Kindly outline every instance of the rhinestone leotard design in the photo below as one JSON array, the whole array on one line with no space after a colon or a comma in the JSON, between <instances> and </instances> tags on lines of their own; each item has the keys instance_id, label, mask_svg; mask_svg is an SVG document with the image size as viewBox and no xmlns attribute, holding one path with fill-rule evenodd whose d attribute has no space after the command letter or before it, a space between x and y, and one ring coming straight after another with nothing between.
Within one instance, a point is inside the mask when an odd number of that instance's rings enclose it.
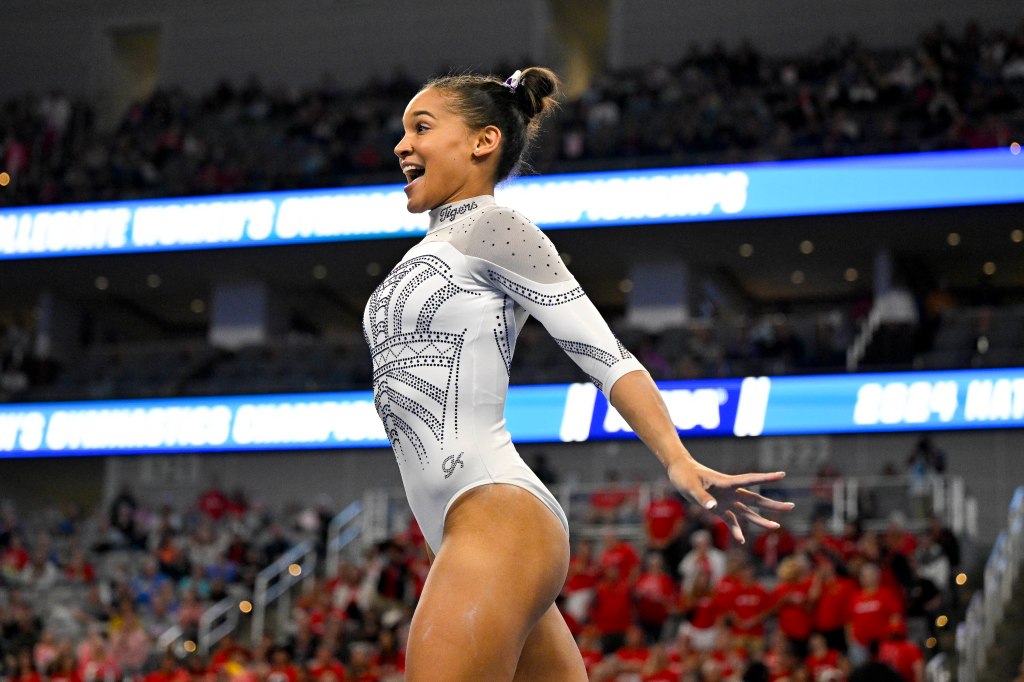
<instances>
[{"instance_id":1,"label":"rhinestone leotard design","mask_svg":"<svg viewBox=\"0 0 1024 682\"><path fill-rule=\"evenodd\" d=\"M523 487L538 497L567 526L565 515L555 498L520 458L505 427L503 414L516 338L529 314L535 316L599 389L608 394L615 381L624 374L644 367L620 344L563 263L548 237L518 213L495 205L492 196L482 196L434 209L427 237L411 249L372 294L364 312L363 329L372 356L375 405L393 447L411 507L429 545L437 552L441 542L445 515L452 502L466 490L490 483L506 483Z\"/></svg>"}]
</instances>

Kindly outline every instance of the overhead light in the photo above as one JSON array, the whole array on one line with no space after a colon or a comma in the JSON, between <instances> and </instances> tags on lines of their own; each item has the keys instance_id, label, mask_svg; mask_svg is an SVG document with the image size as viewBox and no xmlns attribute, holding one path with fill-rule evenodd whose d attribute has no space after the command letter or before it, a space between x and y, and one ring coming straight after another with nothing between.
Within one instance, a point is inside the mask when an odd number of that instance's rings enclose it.
<instances>
[{"instance_id":1,"label":"overhead light","mask_svg":"<svg viewBox=\"0 0 1024 682\"><path fill-rule=\"evenodd\" d=\"M368 276L375 277L381 274L381 267L379 263L375 262L369 262L366 267L366 272Z\"/></svg>"},{"instance_id":2,"label":"overhead light","mask_svg":"<svg viewBox=\"0 0 1024 682\"><path fill-rule=\"evenodd\" d=\"M983 265L982 269L984 274L989 276L994 275L997 269L996 264L992 261L986 261Z\"/></svg>"},{"instance_id":3,"label":"overhead light","mask_svg":"<svg viewBox=\"0 0 1024 682\"><path fill-rule=\"evenodd\" d=\"M318 264L313 267L312 274L315 279L319 280L323 280L327 275L327 269L323 264Z\"/></svg>"},{"instance_id":4,"label":"overhead light","mask_svg":"<svg viewBox=\"0 0 1024 682\"><path fill-rule=\"evenodd\" d=\"M805 276L804 272L800 270L796 270L791 273L790 279L792 283L797 285L802 284L805 280Z\"/></svg>"},{"instance_id":5,"label":"overhead light","mask_svg":"<svg viewBox=\"0 0 1024 682\"><path fill-rule=\"evenodd\" d=\"M1017 142L1012 142L1010 145L1010 152L1015 155L1020 154L1021 150L1021 145Z\"/></svg>"},{"instance_id":6,"label":"overhead light","mask_svg":"<svg viewBox=\"0 0 1024 682\"><path fill-rule=\"evenodd\" d=\"M754 248L752 244L746 243L742 243L739 248L739 253L742 257L746 258L752 256L754 252Z\"/></svg>"},{"instance_id":7,"label":"overhead light","mask_svg":"<svg viewBox=\"0 0 1024 682\"><path fill-rule=\"evenodd\" d=\"M206 310L206 306L205 302L201 299L192 299L190 306L191 311L196 314L202 314Z\"/></svg>"},{"instance_id":8,"label":"overhead light","mask_svg":"<svg viewBox=\"0 0 1024 682\"><path fill-rule=\"evenodd\" d=\"M1015 243L1021 243L1024 239L1024 230L1016 229L1011 232L1010 239Z\"/></svg>"},{"instance_id":9,"label":"overhead light","mask_svg":"<svg viewBox=\"0 0 1024 682\"><path fill-rule=\"evenodd\" d=\"M851 267L846 269L844 273L844 277L847 282L855 282L859 277L859 273L857 269Z\"/></svg>"},{"instance_id":10,"label":"overhead light","mask_svg":"<svg viewBox=\"0 0 1024 682\"><path fill-rule=\"evenodd\" d=\"M97 276L94 281L94 285L96 289L103 291L107 290L109 286L109 280L104 276Z\"/></svg>"},{"instance_id":11,"label":"overhead light","mask_svg":"<svg viewBox=\"0 0 1024 682\"><path fill-rule=\"evenodd\" d=\"M148 275L146 282L150 288L157 288L161 285L162 281L161 277L157 274L153 273L153 274Z\"/></svg>"},{"instance_id":12,"label":"overhead light","mask_svg":"<svg viewBox=\"0 0 1024 682\"><path fill-rule=\"evenodd\" d=\"M624 293L628 293L632 291L634 287L633 283L630 279L626 278L621 280L618 285L619 290Z\"/></svg>"},{"instance_id":13,"label":"overhead light","mask_svg":"<svg viewBox=\"0 0 1024 682\"><path fill-rule=\"evenodd\" d=\"M812 241L808 240L802 240L799 246L801 253L808 255L814 251L814 245Z\"/></svg>"},{"instance_id":14,"label":"overhead light","mask_svg":"<svg viewBox=\"0 0 1024 682\"><path fill-rule=\"evenodd\" d=\"M947 236L947 243L951 246L956 246L960 244L961 239L959 234L955 232L950 232Z\"/></svg>"},{"instance_id":15,"label":"overhead light","mask_svg":"<svg viewBox=\"0 0 1024 682\"><path fill-rule=\"evenodd\" d=\"M6 187L10 183L11 177L7 172L0 172L0 187Z\"/></svg>"}]
</instances>

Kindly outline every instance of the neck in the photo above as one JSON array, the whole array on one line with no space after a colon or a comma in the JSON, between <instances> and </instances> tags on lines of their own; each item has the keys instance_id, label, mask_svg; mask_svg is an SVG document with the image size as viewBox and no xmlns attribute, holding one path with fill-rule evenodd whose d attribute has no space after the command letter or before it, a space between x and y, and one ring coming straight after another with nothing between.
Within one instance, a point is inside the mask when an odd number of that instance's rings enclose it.
<instances>
[{"instance_id":1,"label":"neck","mask_svg":"<svg viewBox=\"0 0 1024 682\"><path fill-rule=\"evenodd\" d=\"M495 203L492 195L485 194L479 196L455 201L433 209L429 212L430 222L428 233L432 233L436 231L462 221L474 215L484 208Z\"/></svg>"}]
</instances>

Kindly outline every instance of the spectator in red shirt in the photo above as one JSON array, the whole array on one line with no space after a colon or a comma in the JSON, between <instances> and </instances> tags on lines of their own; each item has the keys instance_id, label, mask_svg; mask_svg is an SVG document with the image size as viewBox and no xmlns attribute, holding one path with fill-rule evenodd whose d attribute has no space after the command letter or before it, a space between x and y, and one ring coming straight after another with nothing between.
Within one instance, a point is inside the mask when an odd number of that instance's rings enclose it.
<instances>
[{"instance_id":1,"label":"spectator in red shirt","mask_svg":"<svg viewBox=\"0 0 1024 682\"><path fill-rule=\"evenodd\" d=\"M809 592L809 597L812 603L814 629L823 634L829 647L843 653L847 652L846 624L849 620L851 599L858 586L854 580L837 574L836 566L830 559L823 559L818 561Z\"/></svg>"},{"instance_id":2,"label":"spectator in red shirt","mask_svg":"<svg viewBox=\"0 0 1024 682\"><path fill-rule=\"evenodd\" d=\"M907 628L905 623L901 618L892 621L889 627L889 636L879 643L878 649L877 660L888 665L898 672L905 682L924 682L924 657L918 645L906 639Z\"/></svg>"},{"instance_id":3,"label":"spectator in red shirt","mask_svg":"<svg viewBox=\"0 0 1024 682\"><path fill-rule=\"evenodd\" d=\"M687 634L690 644L698 651L709 651L714 647L716 627L723 615L722 604L713 590L709 573L698 573L690 589L686 592L683 607L687 622L680 629Z\"/></svg>"},{"instance_id":4,"label":"spectator in red shirt","mask_svg":"<svg viewBox=\"0 0 1024 682\"><path fill-rule=\"evenodd\" d=\"M13 577L18 576L28 563L30 558L29 551L25 548L22 536L17 533L10 535L10 543L0 556L0 570L9 577Z\"/></svg>"},{"instance_id":5,"label":"spectator in red shirt","mask_svg":"<svg viewBox=\"0 0 1024 682\"><path fill-rule=\"evenodd\" d=\"M806 658L808 647L808 640L813 627L813 616L809 594L811 585L806 559L803 555L795 555L786 558L780 565L778 571L778 581L772 593L772 609L777 615L779 628L789 641L793 654L800 659Z\"/></svg>"},{"instance_id":6,"label":"spectator in red shirt","mask_svg":"<svg viewBox=\"0 0 1024 682\"><path fill-rule=\"evenodd\" d=\"M890 517L883 540L884 546L891 552L899 554L905 557L909 557L916 551L918 544L916 537L904 528L903 515L897 512Z\"/></svg>"},{"instance_id":7,"label":"spectator in red shirt","mask_svg":"<svg viewBox=\"0 0 1024 682\"><path fill-rule=\"evenodd\" d=\"M620 569L623 577L631 581L637 576L640 566L640 558L632 543L617 537L611 529L605 531L604 540L604 549L599 560L600 568L606 572L611 565L617 565Z\"/></svg>"},{"instance_id":8,"label":"spectator in red shirt","mask_svg":"<svg viewBox=\"0 0 1024 682\"><path fill-rule=\"evenodd\" d=\"M813 633L809 639L809 653L804 663L811 681L816 682L826 674L831 674L835 678L844 679L849 673L849 663L839 650L829 648L825 637L820 633Z\"/></svg>"},{"instance_id":9,"label":"spectator in red shirt","mask_svg":"<svg viewBox=\"0 0 1024 682\"><path fill-rule=\"evenodd\" d=\"M346 673L345 668L335 656L333 646L326 643L321 643L316 652L314 657L307 665L309 682L346 682Z\"/></svg>"},{"instance_id":10,"label":"spectator in red shirt","mask_svg":"<svg viewBox=\"0 0 1024 682\"><path fill-rule=\"evenodd\" d=\"M720 664L721 674L725 677L729 677L745 668L749 658L747 651L727 627L717 628L716 634L715 645L710 654L710 658Z\"/></svg>"},{"instance_id":11,"label":"spectator in red shirt","mask_svg":"<svg viewBox=\"0 0 1024 682\"><path fill-rule=\"evenodd\" d=\"M763 638L765 633L764 622L769 613L771 598L766 589L757 581L753 564L747 562L740 571L740 583L732 593L726 612L732 631L752 652L763 646Z\"/></svg>"},{"instance_id":12,"label":"spectator in red shirt","mask_svg":"<svg viewBox=\"0 0 1024 682\"><path fill-rule=\"evenodd\" d=\"M686 517L685 507L674 490L667 487L658 487L644 514L647 548L661 553L666 566L679 578L678 567L686 553L686 546L683 536Z\"/></svg>"},{"instance_id":13,"label":"spectator in red shirt","mask_svg":"<svg viewBox=\"0 0 1024 682\"><path fill-rule=\"evenodd\" d=\"M684 623L680 628L674 640L668 645L667 650L669 662L669 668L675 675L675 680L682 679L686 675L696 671L699 666L701 655L693 646L689 635L690 631Z\"/></svg>"},{"instance_id":14,"label":"spectator in red shirt","mask_svg":"<svg viewBox=\"0 0 1024 682\"><path fill-rule=\"evenodd\" d=\"M75 669L75 662L70 650L70 646L62 647L58 655L49 666L47 670L49 682L83 682Z\"/></svg>"},{"instance_id":15,"label":"spectator in red shirt","mask_svg":"<svg viewBox=\"0 0 1024 682\"><path fill-rule=\"evenodd\" d=\"M633 622L632 590L628 578L623 575L619 564L612 564L605 572L603 577L597 588L591 610L591 621L599 630L602 640L602 649L606 654L614 652L623 645L626 631Z\"/></svg>"},{"instance_id":16,"label":"spectator in red shirt","mask_svg":"<svg viewBox=\"0 0 1024 682\"><path fill-rule=\"evenodd\" d=\"M170 652L166 652L161 656L159 666L157 669L144 676L144 682L188 682L188 674L178 663L174 655Z\"/></svg>"},{"instance_id":17,"label":"spectator in red shirt","mask_svg":"<svg viewBox=\"0 0 1024 682\"><path fill-rule=\"evenodd\" d=\"M392 675L405 673L405 653L394 630L390 629L383 629L377 637L377 652L381 675L386 678Z\"/></svg>"},{"instance_id":18,"label":"spectator in red shirt","mask_svg":"<svg viewBox=\"0 0 1024 682\"><path fill-rule=\"evenodd\" d=\"M828 529L828 520L819 517L812 520L808 536L797 545L797 550L806 553L815 561L825 558L835 561L842 561L844 556L843 541L831 535Z\"/></svg>"},{"instance_id":19,"label":"spectator in red shirt","mask_svg":"<svg viewBox=\"0 0 1024 682\"><path fill-rule=\"evenodd\" d=\"M604 658L604 656L601 645L599 629L594 626L588 626L583 629L577 641L579 649L588 673L596 666L600 665Z\"/></svg>"},{"instance_id":20,"label":"spectator in red shirt","mask_svg":"<svg viewBox=\"0 0 1024 682\"><path fill-rule=\"evenodd\" d=\"M868 563L862 566L860 572L860 589L853 594L850 601L850 618L847 628L851 662L855 667L869 659L868 648L881 641L887 634L892 620L900 616L901 612L898 598L888 589L880 585L880 570L877 565Z\"/></svg>"},{"instance_id":21,"label":"spectator in red shirt","mask_svg":"<svg viewBox=\"0 0 1024 682\"><path fill-rule=\"evenodd\" d=\"M650 654L644 640L644 631L636 625L631 625L626 631L624 644L614 654L618 662L620 672L635 675L640 673Z\"/></svg>"},{"instance_id":22,"label":"spectator in red shirt","mask_svg":"<svg viewBox=\"0 0 1024 682\"><path fill-rule=\"evenodd\" d=\"M298 682L300 675L298 667L293 663L288 649L282 646L272 648L269 657L270 666L265 678L265 682Z\"/></svg>"},{"instance_id":23,"label":"spectator in red shirt","mask_svg":"<svg viewBox=\"0 0 1024 682\"><path fill-rule=\"evenodd\" d=\"M650 654L643 668L641 678L642 682L677 682L681 679L678 671L674 670L664 645L659 644L653 646L649 649Z\"/></svg>"},{"instance_id":24,"label":"spectator in red shirt","mask_svg":"<svg viewBox=\"0 0 1024 682\"><path fill-rule=\"evenodd\" d=\"M228 511L231 502L220 486L218 478L214 478L210 487L199 496L197 503L198 509L209 518L215 521L221 519Z\"/></svg>"},{"instance_id":25,"label":"spectator in red shirt","mask_svg":"<svg viewBox=\"0 0 1024 682\"><path fill-rule=\"evenodd\" d=\"M794 537L785 527L780 525L778 528L766 530L760 533L753 544L752 552L766 570L770 572L775 572L781 561L792 554L796 548L796 543Z\"/></svg>"},{"instance_id":26,"label":"spectator in red shirt","mask_svg":"<svg viewBox=\"0 0 1024 682\"><path fill-rule=\"evenodd\" d=\"M592 521L596 523L612 523L618 521L620 515L623 511L630 496L630 490L620 479L618 472L614 470L607 470L603 485L591 494L590 504Z\"/></svg>"},{"instance_id":27,"label":"spectator in red shirt","mask_svg":"<svg viewBox=\"0 0 1024 682\"><path fill-rule=\"evenodd\" d=\"M350 660L350 664L352 675L352 682L379 682L380 678L379 664L374 655L372 648L364 643L357 643L351 647Z\"/></svg>"},{"instance_id":28,"label":"spectator in red shirt","mask_svg":"<svg viewBox=\"0 0 1024 682\"><path fill-rule=\"evenodd\" d=\"M214 672L207 665L203 658L197 655L192 655L186 659L186 668L190 682L207 682L214 678ZM241 655L236 649L235 656Z\"/></svg>"},{"instance_id":29,"label":"spectator in red shirt","mask_svg":"<svg viewBox=\"0 0 1024 682\"><path fill-rule=\"evenodd\" d=\"M634 586L634 596L638 623L645 633L648 642L654 643L659 640L672 608L678 601L678 589L675 581L665 570L661 554L650 552L646 556L645 569L638 578Z\"/></svg>"},{"instance_id":30,"label":"spectator in red shirt","mask_svg":"<svg viewBox=\"0 0 1024 682\"><path fill-rule=\"evenodd\" d=\"M600 571L594 560L594 548L592 543L586 539L578 543L570 559L566 582L563 589L565 611L578 621L584 621L590 609L596 587L600 578Z\"/></svg>"},{"instance_id":31,"label":"spectator in red shirt","mask_svg":"<svg viewBox=\"0 0 1024 682\"><path fill-rule=\"evenodd\" d=\"M95 571L92 565L88 561L82 551L76 548L72 552L65 571L65 578L71 582L90 583L95 579Z\"/></svg>"},{"instance_id":32,"label":"spectator in red shirt","mask_svg":"<svg viewBox=\"0 0 1024 682\"><path fill-rule=\"evenodd\" d=\"M17 653L17 674L11 677L12 682L43 682L43 678L34 666L31 652L27 649L23 649Z\"/></svg>"},{"instance_id":33,"label":"spectator in red shirt","mask_svg":"<svg viewBox=\"0 0 1024 682\"><path fill-rule=\"evenodd\" d=\"M776 631L772 639L772 645L762 658L763 663L768 667L769 673L768 679L772 682L794 682L802 678L802 660L794 654L788 640L781 631Z\"/></svg>"}]
</instances>

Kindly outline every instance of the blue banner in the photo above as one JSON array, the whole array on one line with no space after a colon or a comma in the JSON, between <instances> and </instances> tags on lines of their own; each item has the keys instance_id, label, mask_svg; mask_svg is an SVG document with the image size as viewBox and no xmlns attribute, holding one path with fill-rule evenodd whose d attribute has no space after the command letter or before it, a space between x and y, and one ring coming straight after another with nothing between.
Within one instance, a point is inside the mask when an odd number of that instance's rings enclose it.
<instances>
[{"instance_id":1,"label":"blue banner","mask_svg":"<svg viewBox=\"0 0 1024 682\"><path fill-rule=\"evenodd\" d=\"M755 436L1010 428L1024 428L1024 368L782 377L660 382L659 387L675 426L682 436ZM331 449L381 447L389 445L369 391L358 392L0 405L0 458L113 454ZM571 442L634 438L627 424L592 384L512 386L506 408L507 426L516 442Z\"/></svg>"},{"instance_id":2,"label":"blue banner","mask_svg":"<svg viewBox=\"0 0 1024 682\"><path fill-rule=\"evenodd\" d=\"M634 171L588 173L519 178L499 188L497 201L517 209L543 228L577 228L915 209L1024 202L1024 155L1014 155L1007 149L996 149ZM335 189L0 209L0 259L244 247L422 235L426 231L426 216L408 214L401 184Z\"/></svg>"}]
</instances>

